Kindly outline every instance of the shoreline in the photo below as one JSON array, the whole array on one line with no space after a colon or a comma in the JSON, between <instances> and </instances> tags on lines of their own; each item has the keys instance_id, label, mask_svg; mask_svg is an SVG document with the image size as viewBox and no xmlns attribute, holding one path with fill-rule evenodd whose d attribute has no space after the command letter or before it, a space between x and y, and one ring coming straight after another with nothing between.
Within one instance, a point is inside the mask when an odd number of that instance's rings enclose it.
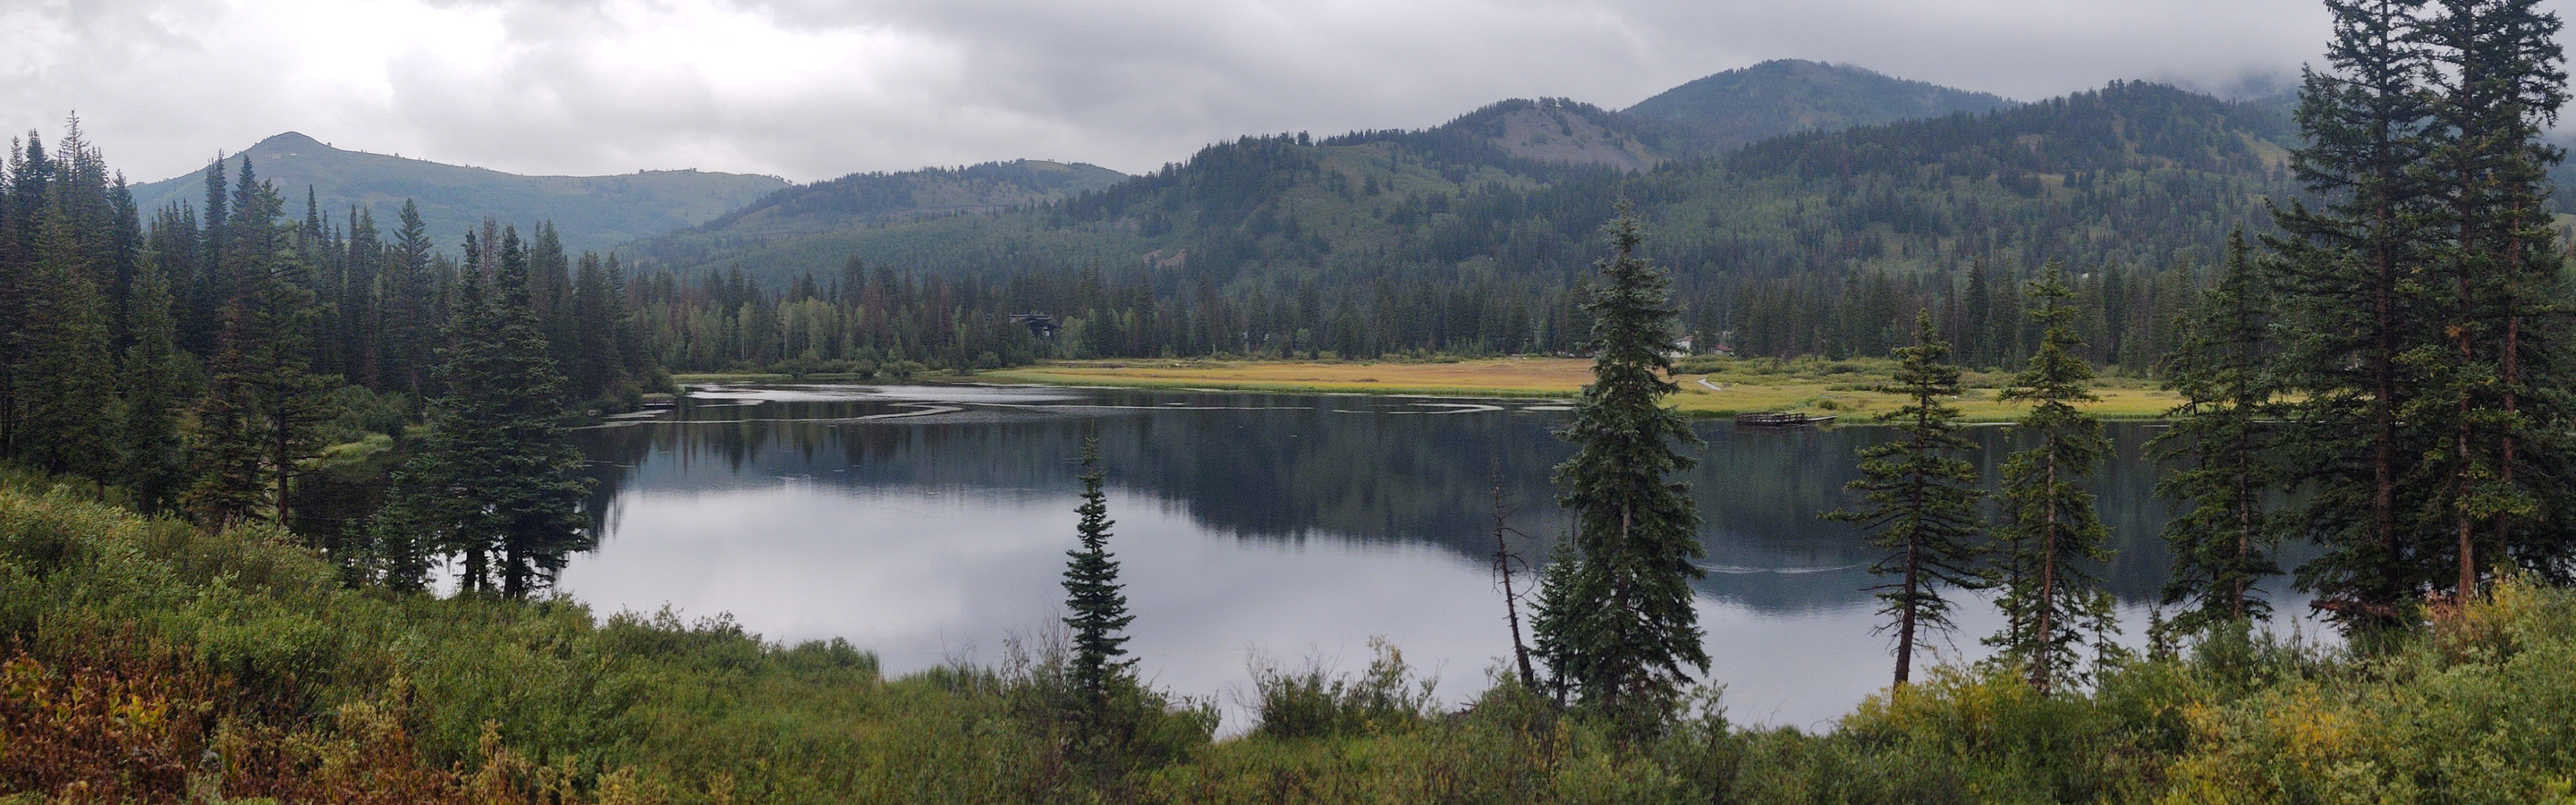
<instances>
[{"instance_id":1,"label":"shoreline","mask_svg":"<svg viewBox=\"0 0 2576 805\"><path fill-rule=\"evenodd\" d=\"M774 382L971 383L1193 391L1517 399L1574 399L1589 378L1590 360L1577 358L1509 357L1448 360L1115 359L1058 361L967 374L927 373L899 380L883 376L864 378L853 374L707 373L674 376L678 383ZM1693 419L1718 419L1760 410L1837 416L1836 424L1871 424L1876 416L1903 403L1901 397L1871 390L1887 380L1894 363L1883 359L1744 359L1697 356L1684 359L1668 404ZM2160 421L2181 399L2141 378L2105 377L2093 383L2100 400L2083 407L2104 420ZM2008 373L1966 371L1966 393L1953 401L1962 423L1999 424L2018 418L2027 408L1995 401L1996 387L2009 380Z\"/></svg>"}]
</instances>

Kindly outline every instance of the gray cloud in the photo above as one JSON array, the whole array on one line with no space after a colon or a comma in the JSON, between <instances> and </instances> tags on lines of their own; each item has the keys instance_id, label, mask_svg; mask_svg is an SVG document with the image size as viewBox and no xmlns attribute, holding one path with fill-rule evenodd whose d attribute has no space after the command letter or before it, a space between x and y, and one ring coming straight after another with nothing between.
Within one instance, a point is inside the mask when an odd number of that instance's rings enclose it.
<instances>
[{"instance_id":1,"label":"gray cloud","mask_svg":"<svg viewBox=\"0 0 2576 805\"><path fill-rule=\"evenodd\" d=\"M2277 85L2322 47L2326 18L2313 0L1407 0L875 0L5 0L0 22L0 126L53 134L75 108L112 162L144 181L195 169L216 152L298 129L336 145L528 173L583 174L680 167L780 174L794 179L1024 157L1090 161L1135 173L1184 158L1200 145L1246 133L1428 126L1503 97L1564 96L1619 108L1694 77L1775 57L1852 63L1895 75L2033 100L2124 78L2166 80L2219 91Z\"/></svg>"}]
</instances>

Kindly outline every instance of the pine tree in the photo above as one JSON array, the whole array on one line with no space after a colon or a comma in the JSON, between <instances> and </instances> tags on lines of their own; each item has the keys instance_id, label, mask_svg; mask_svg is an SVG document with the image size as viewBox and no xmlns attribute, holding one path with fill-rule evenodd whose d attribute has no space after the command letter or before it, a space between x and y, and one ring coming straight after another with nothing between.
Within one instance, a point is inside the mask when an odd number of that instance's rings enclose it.
<instances>
[{"instance_id":1,"label":"pine tree","mask_svg":"<svg viewBox=\"0 0 2576 805\"><path fill-rule=\"evenodd\" d=\"M2295 399L2286 465L2301 469L2290 481L2312 491L2292 519L2326 552L2299 569L2299 585L2318 594L2318 605L2354 628L2399 622L2403 604L2422 582L2422 484L2408 484L2430 443L2428 426L2404 414L2422 386L2422 364L2408 360L2407 351L2438 339L2422 268L2442 234L2432 226L2434 196L2421 167L2429 147L2425 130L2434 117L2422 79L2432 69L2415 37L2422 0L2328 0L2335 33L2325 57L2331 72L2307 72L2296 117L2308 146L2293 152L2293 172L2323 207L2298 202L2272 213L2284 234L2266 243L2282 257L2280 283L2286 292L2282 368L2284 398Z\"/></svg>"},{"instance_id":2,"label":"pine tree","mask_svg":"<svg viewBox=\"0 0 2576 805\"><path fill-rule=\"evenodd\" d=\"M200 263L192 273L197 280L185 290L186 313L181 318L181 347L194 354L210 356L218 351L223 308L237 290L226 270L225 251L230 241L225 160L219 155L205 170L205 205L198 219L203 226L203 234L197 240Z\"/></svg>"},{"instance_id":3,"label":"pine tree","mask_svg":"<svg viewBox=\"0 0 2576 805\"><path fill-rule=\"evenodd\" d=\"M2001 363L1996 358L1996 311L1988 267L1982 259L1973 266L1967 285L1963 305L1963 323L1960 327L1963 363L1977 367L1991 367Z\"/></svg>"},{"instance_id":4,"label":"pine tree","mask_svg":"<svg viewBox=\"0 0 2576 805\"><path fill-rule=\"evenodd\" d=\"M2568 386L2562 271L2549 208L2549 170L2564 154L2540 139L2568 98L2557 16L2538 12L2534 0L2441 0L2439 13L2422 22L2415 36L2440 68L2430 73L2433 118L2424 158L2438 204L2431 218L2450 239L2429 256L2425 280L2442 336L2407 355L2425 374L2426 392L2405 409L2406 419L2423 423L2440 448L2427 451L2420 476L2428 482L2426 565L2448 554L2454 596L2470 597L2485 569L2513 554L2540 568L2570 557L2566 529L2572 492L2563 481L2572 447L2567 431L2576 405Z\"/></svg>"},{"instance_id":5,"label":"pine tree","mask_svg":"<svg viewBox=\"0 0 2576 805\"><path fill-rule=\"evenodd\" d=\"M100 480L114 480L117 468L115 368L109 354L108 315L71 221L58 206L50 206L43 212L38 259L26 283L26 306L20 337L24 356L15 396L22 408L22 456L48 472L77 474Z\"/></svg>"},{"instance_id":6,"label":"pine tree","mask_svg":"<svg viewBox=\"0 0 2576 805\"><path fill-rule=\"evenodd\" d=\"M2267 618L2271 608L2254 587L2264 578L2283 572L2270 555L2289 525L2267 501L2281 485L2279 442L2284 403L2277 398L2271 372L2274 348L2270 333L2276 299L2240 233L2231 235L2222 271L2192 309L2183 341L2166 363L2164 387L2181 395L2184 401L2166 414L2172 425L2149 442L2157 458L2179 466L2158 482L2157 493L2186 506L2163 530L2176 556L2163 592L2163 604L2184 606L2172 622L2186 633L2224 622Z\"/></svg>"},{"instance_id":7,"label":"pine tree","mask_svg":"<svg viewBox=\"0 0 2576 805\"><path fill-rule=\"evenodd\" d=\"M1952 604L1940 588L1979 589L1987 585L1978 538L1983 530L1976 506L1982 495L1976 466L1957 455L1976 448L1955 423L1960 412L1943 402L1960 394L1960 369L1945 362L1950 346L1936 337L1928 313L1918 313L1914 344L1894 350L1900 362L1893 380L1878 391L1905 396L1909 402L1876 418L1898 428L1899 438L1860 449L1862 477L1847 484L1848 489L1865 493L1867 508L1826 513L1827 517L1878 531L1873 544L1892 553L1869 568L1872 574L1893 580L1869 588L1882 603L1881 615L1893 618L1897 642L1893 687L1901 691L1908 683L1919 633L1952 629L1948 614Z\"/></svg>"},{"instance_id":8,"label":"pine tree","mask_svg":"<svg viewBox=\"0 0 2576 805\"><path fill-rule=\"evenodd\" d=\"M2253 586L2281 570L2271 557L2288 525L2266 500L2280 487L2280 419L2286 403L2277 399L2272 371L2272 321L2277 300L2240 234L2228 236L2228 262L2192 309L2181 346L2166 360L2164 386L2183 397L2166 415L2173 425L2147 443L2157 457L2180 467L2156 483L2156 494L2181 502L2185 510L2164 525L2164 539L2174 547L2174 566L2164 584L2164 605L2185 604L2173 622L2178 631L2193 632L2211 624L2267 618L2272 609Z\"/></svg>"},{"instance_id":9,"label":"pine tree","mask_svg":"<svg viewBox=\"0 0 2576 805\"><path fill-rule=\"evenodd\" d=\"M2082 346L2069 327L2075 314L2062 267L2052 263L2026 292L2033 304L2026 316L2044 329L2028 365L1998 397L2007 402L2029 402L2033 408L2018 421L2015 430L2035 436L2038 444L2010 456L2003 467L2000 494L2005 517L1996 530L2003 548L2003 592L1998 601L2007 616L2007 630L1987 641L2003 650L2005 660L2021 665L2036 693L2048 696L2059 682L2080 680L2076 650L2087 644L2107 652L2113 602L2086 565L2109 560L2108 534L2082 481L2103 461L2109 447L2097 419L2074 405L2096 399L2086 385L2094 373L2073 351Z\"/></svg>"},{"instance_id":10,"label":"pine tree","mask_svg":"<svg viewBox=\"0 0 2576 805\"><path fill-rule=\"evenodd\" d=\"M1596 263L1601 279L1582 308L1592 317L1593 382L1584 388L1571 423L1561 436L1577 446L1577 453L1555 469L1561 504L1574 511L1573 549L1543 575L1542 593L1532 624L1535 644L1565 693L1624 716L1658 712L1708 660L1696 622L1691 582L1704 574L1692 561L1705 554L1697 538L1698 517L1685 485L1666 477L1695 463L1675 448L1701 444L1683 417L1660 403L1673 390L1670 351L1677 327L1667 273L1646 263L1637 252L1642 236L1637 218L1625 205L1607 228L1612 254Z\"/></svg>"},{"instance_id":11,"label":"pine tree","mask_svg":"<svg viewBox=\"0 0 2576 805\"><path fill-rule=\"evenodd\" d=\"M585 253L580 260L571 300L575 352L572 361L572 396L577 402L585 404L609 399L633 390L633 381L626 375L626 357L620 352L620 331L632 326L624 320L624 302L613 285L613 280L597 254Z\"/></svg>"},{"instance_id":12,"label":"pine tree","mask_svg":"<svg viewBox=\"0 0 2576 805\"><path fill-rule=\"evenodd\" d=\"M465 591L497 590L504 598L523 599L552 582L570 555L594 544L580 507L589 483L575 474L582 460L561 426L561 384L527 296L526 261L514 230L504 232L487 294L482 262L467 267L447 336L450 342L439 371L445 393L436 406L432 434L414 472L424 493L411 501L412 512L431 521L430 529L447 537L444 549L464 556L461 586Z\"/></svg>"},{"instance_id":13,"label":"pine tree","mask_svg":"<svg viewBox=\"0 0 2576 805\"><path fill-rule=\"evenodd\" d=\"M415 203L407 199L399 213L399 224L380 279L380 308L385 312L379 352L388 386L417 395L428 393L439 324L433 298L432 267L435 250Z\"/></svg>"},{"instance_id":14,"label":"pine tree","mask_svg":"<svg viewBox=\"0 0 2576 805\"><path fill-rule=\"evenodd\" d=\"M0 226L0 449L16 456L27 437L18 393L27 373L25 345L21 344L26 324L26 310L31 289L29 281L41 259L45 215L56 170L34 130L29 132L23 145L14 137L9 151L8 194Z\"/></svg>"},{"instance_id":15,"label":"pine tree","mask_svg":"<svg viewBox=\"0 0 2576 805\"><path fill-rule=\"evenodd\" d=\"M185 460L178 420L183 404L179 380L173 295L158 260L147 248L135 275L125 317L130 343L124 352L121 377L125 401L123 479L135 492L140 509L156 513L169 503L183 479Z\"/></svg>"},{"instance_id":16,"label":"pine tree","mask_svg":"<svg viewBox=\"0 0 2576 805\"><path fill-rule=\"evenodd\" d=\"M1077 535L1081 547L1067 551L1068 559L1063 581L1070 615L1063 620L1073 633L1072 682L1096 703L1106 696L1110 685L1133 665L1133 660L1120 660L1126 653L1124 628L1132 621L1118 577L1118 564L1106 548L1112 522L1108 518L1103 486L1106 473L1100 468L1097 436L1085 436L1082 453L1082 501L1077 507Z\"/></svg>"},{"instance_id":17,"label":"pine tree","mask_svg":"<svg viewBox=\"0 0 2576 805\"><path fill-rule=\"evenodd\" d=\"M194 482L181 498L181 505L196 521L218 532L266 517L272 512L266 492L267 468L264 459L263 444L244 397L227 377L218 375L210 379L209 389L195 407L196 428L191 439Z\"/></svg>"}]
</instances>

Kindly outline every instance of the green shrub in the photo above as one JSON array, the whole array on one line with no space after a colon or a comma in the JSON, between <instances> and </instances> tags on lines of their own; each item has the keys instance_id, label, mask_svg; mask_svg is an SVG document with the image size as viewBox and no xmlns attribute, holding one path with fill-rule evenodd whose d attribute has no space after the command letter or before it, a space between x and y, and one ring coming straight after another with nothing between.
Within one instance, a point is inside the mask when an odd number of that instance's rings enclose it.
<instances>
[{"instance_id":1,"label":"green shrub","mask_svg":"<svg viewBox=\"0 0 2576 805\"><path fill-rule=\"evenodd\" d=\"M1254 667L1259 734L1276 738L1314 738L1351 735L1375 735L1413 730L1433 716L1433 680L1415 680L1399 649L1379 637L1370 640L1373 657L1367 669L1354 679L1327 671L1321 661L1310 661L1306 670L1291 672L1272 665Z\"/></svg>"}]
</instances>

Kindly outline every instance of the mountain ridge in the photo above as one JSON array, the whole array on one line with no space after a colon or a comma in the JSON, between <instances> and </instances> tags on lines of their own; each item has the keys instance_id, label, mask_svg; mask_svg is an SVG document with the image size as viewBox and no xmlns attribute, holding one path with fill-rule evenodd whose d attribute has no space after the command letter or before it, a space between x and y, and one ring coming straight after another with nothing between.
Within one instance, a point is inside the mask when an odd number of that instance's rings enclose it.
<instances>
[{"instance_id":1,"label":"mountain ridge","mask_svg":"<svg viewBox=\"0 0 2576 805\"><path fill-rule=\"evenodd\" d=\"M1703 77L1666 90L1620 111L1626 115L1685 124L1704 132L1714 150L1724 150L1773 137L1967 113L1981 113L2013 108L2021 103L1999 96L1886 75L1855 66L1794 59L1776 59Z\"/></svg>"},{"instance_id":2,"label":"mountain ridge","mask_svg":"<svg viewBox=\"0 0 2576 805\"><path fill-rule=\"evenodd\" d=\"M991 275L1047 266L1175 271L1224 286L1277 285L1280 277L1455 276L1563 276L1590 260L1594 230L1622 196L1635 201L1661 233L1649 242L1662 259L1692 271L1949 269L1981 257L2023 266L2051 256L2136 264L2211 258L2223 234L2210 217L2259 221L2261 199L2294 191L2279 160L2295 132L2278 106L2226 101L2149 82L2115 82L2101 89L1989 112L1897 121L1776 137L1722 152L1684 122L1633 116L1563 99L1501 101L1430 129L1363 131L1317 139L1295 136L1248 137L1207 147L1188 161L1068 199L947 219L872 223L682 252L640 246L635 253L657 266L687 272L740 267L762 282L782 285L804 272L828 274L850 258L927 270ZM2127 228L2094 233L2074 219L2117 214ZM701 245L727 242L722 226L691 233Z\"/></svg>"},{"instance_id":3,"label":"mountain ridge","mask_svg":"<svg viewBox=\"0 0 2576 805\"><path fill-rule=\"evenodd\" d=\"M642 237L701 223L790 183L780 177L678 169L603 176L530 176L401 156L340 149L291 129L225 157L227 182L237 180L242 157L248 157L257 176L274 183L293 212L309 187L324 216L343 226L351 206L366 208L380 231L391 232L403 201L415 201L433 240L448 246L487 216L523 226L553 220L568 250L601 250ZM130 191L145 215L174 204L202 205L204 197L203 170L133 186Z\"/></svg>"}]
</instances>

